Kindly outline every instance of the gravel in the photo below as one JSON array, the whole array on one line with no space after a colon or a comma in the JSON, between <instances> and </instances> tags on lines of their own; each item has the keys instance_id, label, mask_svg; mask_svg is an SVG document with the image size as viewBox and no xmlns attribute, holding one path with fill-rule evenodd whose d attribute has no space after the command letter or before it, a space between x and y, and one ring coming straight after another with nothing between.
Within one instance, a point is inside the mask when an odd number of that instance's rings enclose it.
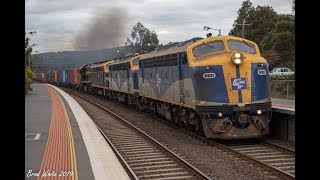
<instances>
[{"instance_id":1,"label":"gravel","mask_svg":"<svg viewBox=\"0 0 320 180\"><path fill-rule=\"evenodd\" d=\"M295 142L288 141L277 139L266 138L268 139L266 139L264 140L273 144L275 144L279 146L282 146L289 149L294 150L295 150Z\"/></svg>"}]
</instances>

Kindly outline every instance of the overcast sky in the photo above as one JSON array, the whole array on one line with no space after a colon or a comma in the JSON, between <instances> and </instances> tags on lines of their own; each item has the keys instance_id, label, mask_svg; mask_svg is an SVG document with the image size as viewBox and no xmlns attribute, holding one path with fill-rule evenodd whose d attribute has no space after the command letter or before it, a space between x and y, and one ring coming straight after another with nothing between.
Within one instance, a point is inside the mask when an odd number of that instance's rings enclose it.
<instances>
[{"instance_id":1,"label":"overcast sky","mask_svg":"<svg viewBox=\"0 0 320 180\"><path fill-rule=\"evenodd\" d=\"M148 29L157 33L160 44L166 44L169 42L181 41L197 37L204 37L207 32L202 29L204 25L221 30L223 35L227 35L237 17L237 12L241 6L243 0L139 0L53 0L25 0L25 28L26 32L37 30L37 35L28 35L31 44L35 43L39 45L33 48L41 53L52 51L65 51L82 50L101 49L124 45L126 37L130 37L130 33L133 26L138 20ZM291 14L292 0L251 0L255 8L258 5L267 5L272 6L277 13L286 13ZM217 35L219 31L211 31L213 35Z\"/></svg>"}]
</instances>

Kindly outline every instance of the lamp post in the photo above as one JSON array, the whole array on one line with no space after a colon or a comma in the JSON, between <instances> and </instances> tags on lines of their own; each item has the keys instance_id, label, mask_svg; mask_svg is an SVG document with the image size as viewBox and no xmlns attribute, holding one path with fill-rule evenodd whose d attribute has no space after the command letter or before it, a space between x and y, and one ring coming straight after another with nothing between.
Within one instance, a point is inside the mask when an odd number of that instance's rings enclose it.
<instances>
[{"instance_id":1,"label":"lamp post","mask_svg":"<svg viewBox=\"0 0 320 180\"><path fill-rule=\"evenodd\" d=\"M221 36L221 29L217 29L206 26L205 27L204 25L203 30L208 31L210 29L214 30L218 30L219 32L218 36Z\"/></svg>"},{"instance_id":2,"label":"lamp post","mask_svg":"<svg viewBox=\"0 0 320 180\"><path fill-rule=\"evenodd\" d=\"M26 34L34 35L38 33L35 31L29 31L31 32L26 32Z\"/></svg>"}]
</instances>

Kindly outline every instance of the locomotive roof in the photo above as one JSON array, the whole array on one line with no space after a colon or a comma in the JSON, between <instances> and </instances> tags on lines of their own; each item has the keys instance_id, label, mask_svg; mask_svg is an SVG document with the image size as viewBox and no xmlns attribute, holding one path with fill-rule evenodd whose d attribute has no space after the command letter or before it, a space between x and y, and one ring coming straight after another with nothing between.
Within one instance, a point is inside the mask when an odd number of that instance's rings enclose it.
<instances>
[{"instance_id":1,"label":"locomotive roof","mask_svg":"<svg viewBox=\"0 0 320 180\"><path fill-rule=\"evenodd\" d=\"M130 57L123 59L118 59L113 63L110 65L114 65L123 63L130 62L130 60L136 57L137 56L130 56ZM141 54L144 55L146 54Z\"/></svg>"},{"instance_id":2,"label":"locomotive roof","mask_svg":"<svg viewBox=\"0 0 320 180\"><path fill-rule=\"evenodd\" d=\"M195 42L203 38L198 38L193 38L189 40L181 42L177 42L167 45L164 47L158 50L150 52L151 53L144 54L144 56L139 59L141 60L146 59L148 58L162 56L166 55L179 53L182 52L186 52L188 47ZM169 46L167 49L166 46Z\"/></svg>"},{"instance_id":3,"label":"locomotive roof","mask_svg":"<svg viewBox=\"0 0 320 180\"><path fill-rule=\"evenodd\" d=\"M102 66L106 66L104 65L108 63L113 60L106 60L108 61L103 61L98 63L92 64L90 68L101 67Z\"/></svg>"},{"instance_id":4,"label":"locomotive roof","mask_svg":"<svg viewBox=\"0 0 320 180\"><path fill-rule=\"evenodd\" d=\"M93 63L90 65L100 64L111 61L112 60L103 60L105 61L101 61Z\"/></svg>"}]
</instances>

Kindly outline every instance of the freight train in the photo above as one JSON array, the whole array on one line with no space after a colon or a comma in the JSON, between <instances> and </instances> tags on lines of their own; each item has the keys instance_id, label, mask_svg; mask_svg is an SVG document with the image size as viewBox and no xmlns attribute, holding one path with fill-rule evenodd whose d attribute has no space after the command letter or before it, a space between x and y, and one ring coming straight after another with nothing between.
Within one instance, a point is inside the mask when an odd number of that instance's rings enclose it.
<instances>
[{"instance_id":1,"label":"freight train","mask_svg":"<svg viewBox=\"0 0 320 180\"><path fill-rule=\"evenodd\" d=\"M64 75L56 76L54 70L40 76L48 77L47 81L40 79L42 81L67 86L71 86L83 91L104 96L110 99L124 103L130 106L162 117L171 122L203 135L207 138L218 139L234 139L257 138L269 134L269 123L271 116L271 99L270 95L268 63L261 55L257 44L246 39L232 36L218 36L205 38L195 38L182 42L174 43L151 52L127 57L123 59L117 59L85 65L76 71L65 70L69 75L69 79ZM76 83L75 77L79 78ZM73 74L72 79L69 73Z\"/></svg>"}]
</instances>

